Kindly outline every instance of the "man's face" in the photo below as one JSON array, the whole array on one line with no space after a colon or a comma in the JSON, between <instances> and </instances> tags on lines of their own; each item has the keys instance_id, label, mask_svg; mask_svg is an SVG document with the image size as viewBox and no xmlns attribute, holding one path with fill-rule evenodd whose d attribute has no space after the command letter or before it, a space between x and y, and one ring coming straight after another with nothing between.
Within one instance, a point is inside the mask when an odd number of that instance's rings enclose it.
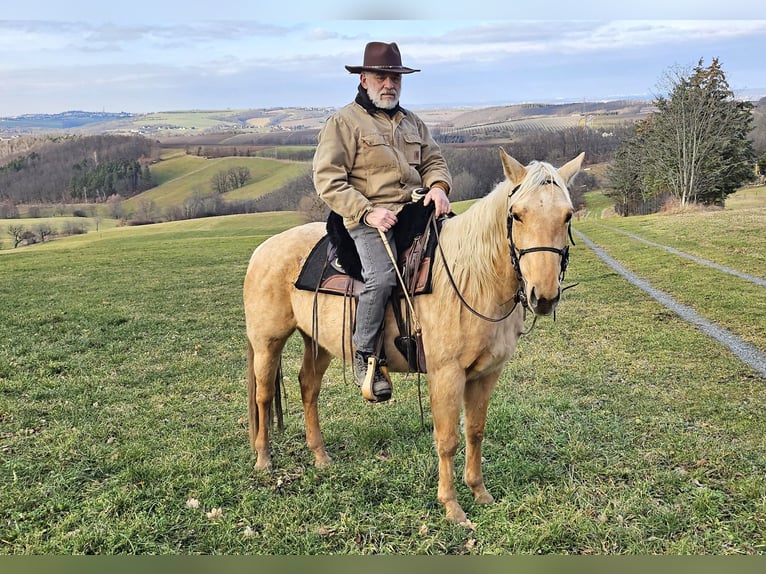
<instances>
[{"instance_id":1,"label":"man's face","mask_svg":"<svg viewBox=\"0 0 766 574\"><path fill-rule=\"evenodd\" d=\"M401 91L402 75L398 73L366 72L361 74L361 85L367 92L371 100L378 108L385 109L392 109L396 107L399 101Z\"/></svg>"}]
</instances>

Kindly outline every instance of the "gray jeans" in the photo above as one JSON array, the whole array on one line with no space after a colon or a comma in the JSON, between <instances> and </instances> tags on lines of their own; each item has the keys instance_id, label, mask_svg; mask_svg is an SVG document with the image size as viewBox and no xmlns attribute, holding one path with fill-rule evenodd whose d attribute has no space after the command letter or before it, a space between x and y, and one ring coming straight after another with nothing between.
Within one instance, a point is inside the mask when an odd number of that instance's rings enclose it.
<instances>
[{"instance_id":1,"label":"gray jeans","mask_svg":"<svg viewBox=\"0 0 766 574\"><path fill-rule=\"evenodd\" d=\"M348 230L354 242L361 260L364 288L359 297L356 314L356 322L353 337L353 342L359 352L374 353L376 337L382 325L386 306L390 295L397 282L397 274L377 229L362 224ZM397 255L393 231L389 230L386 234L395 259Z\"/></svg>"}]
</instances>

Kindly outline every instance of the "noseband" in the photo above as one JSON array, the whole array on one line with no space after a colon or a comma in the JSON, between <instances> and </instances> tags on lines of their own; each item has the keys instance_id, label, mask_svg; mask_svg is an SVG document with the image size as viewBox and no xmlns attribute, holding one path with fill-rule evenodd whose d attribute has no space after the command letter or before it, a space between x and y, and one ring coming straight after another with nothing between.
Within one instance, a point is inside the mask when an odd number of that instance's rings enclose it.
<instances>
[{"instance_id":1,"label":"noseband","mask_svg":"<svg viewBox=\"0 0 766 574\"><path fill-rule=\"evenodd\" d=\"M513 217L510 207L507 218L507 232L509 243L511 261L519 284L515 299L521 303L525 309L529 309L526 293L526 281L520 269L520 261L523 256L529 253L540 252L552 252L558 254L561 258L559 278L559 285L563 282L569 262L569 244L562 248L557 248L549 246L540 246L523 249L519 249L515 244L512 231L513 227ZM555 180L549 178L540 182L540 185L546 185L551 184L560 187ZM568 234L570 242L575 245L572 233L571 224L571 220L568 225ZM509 199L518 190L521 184L518 184L509 195ZM562 291L575 286L573 285L562 290Z\"/></svg>"}]
</instances>

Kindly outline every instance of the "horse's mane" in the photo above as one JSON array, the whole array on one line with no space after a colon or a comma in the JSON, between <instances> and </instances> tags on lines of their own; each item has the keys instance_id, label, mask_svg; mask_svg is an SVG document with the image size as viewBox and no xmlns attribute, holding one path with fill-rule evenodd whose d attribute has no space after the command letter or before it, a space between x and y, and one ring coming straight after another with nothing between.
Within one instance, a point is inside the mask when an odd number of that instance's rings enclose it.
<instances>
[{"instance_id":1,"label":"horse's mane","mask_svg":"<svg viewBox=\"0 0 766 574\"><path fill-rule=\"evenodd\" d=\"M446 259L456 283L463 294L470 301L479 301L505 280L499 274L500 270L507 270L510 265L507 231L507 218L511 204L525 197L547 180L553 180L569 199L566 183L552 165L544 162L533 161L526 167L527 175L515 188L507 178L498 184L489 194L475 202L467 211L445 222L440 240ZM433 280L447 283L445 275L440 273Z\"/></svg>"}]
</instances>

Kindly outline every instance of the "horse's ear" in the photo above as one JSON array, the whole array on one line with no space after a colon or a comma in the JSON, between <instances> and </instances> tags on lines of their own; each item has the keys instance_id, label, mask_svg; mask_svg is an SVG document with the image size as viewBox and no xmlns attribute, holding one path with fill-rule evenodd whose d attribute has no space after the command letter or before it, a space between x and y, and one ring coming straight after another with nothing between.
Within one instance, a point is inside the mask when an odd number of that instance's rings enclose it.
<instances>
[{"instance_id":1,"label":"horse's ear","mask_svg":"<svg viewBox=\"0 0 766 574\"><path fill-rule=\"evenodd\" d=\"M505 175L514 184L519 183L523 180L526 174L526 168L511 156L507 154L504 149L500 147L501 158Z\"/></svg>"},{"instance_id":2,"label":"horse's ear","mask_svg":"<svg viewBox=\"0 0 766 574\"><path fill-rule=\"evenodd\" d=\"M585 154L585 152L583 152L577 156L577 157L570 161L559 169L558 171L561 176L568 185L573 178L580 170Z\"/></svg>"}]
</instances>

